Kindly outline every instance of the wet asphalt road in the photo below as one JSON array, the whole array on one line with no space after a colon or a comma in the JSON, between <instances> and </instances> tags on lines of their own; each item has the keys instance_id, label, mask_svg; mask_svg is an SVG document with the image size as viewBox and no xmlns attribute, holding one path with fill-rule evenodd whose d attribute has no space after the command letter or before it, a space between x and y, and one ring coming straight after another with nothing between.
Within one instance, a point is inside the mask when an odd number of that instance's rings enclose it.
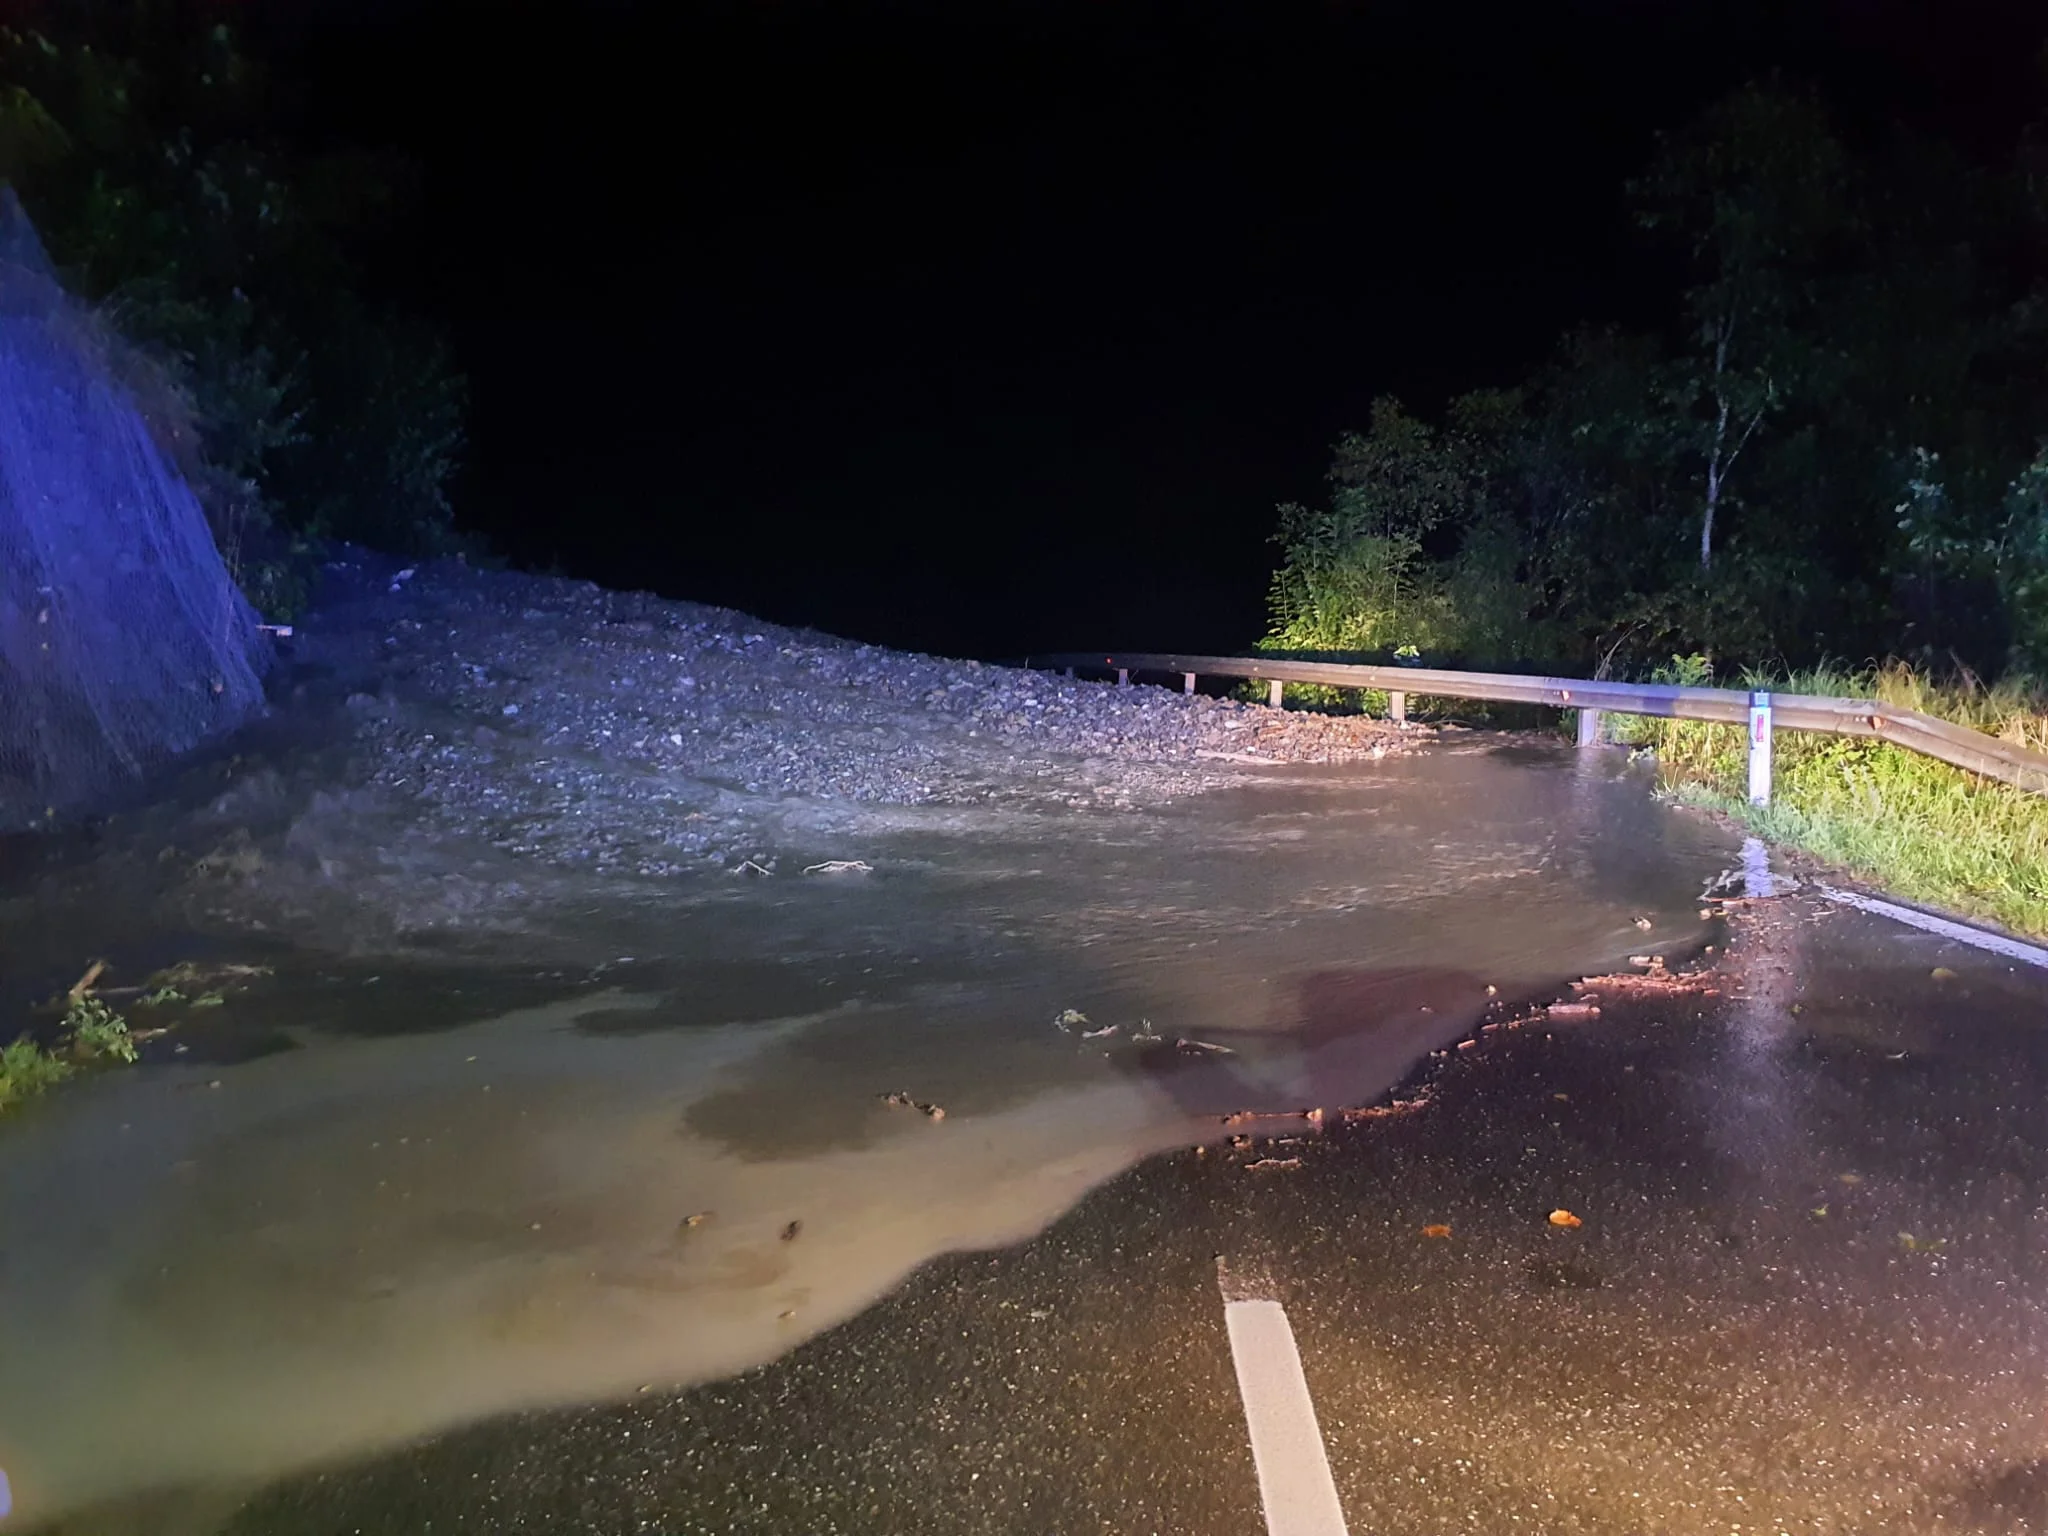
<instances>
[{"instance_id":1,"label":"wet asphalt road","mask_svg":"<svg viewBox=\"0 0 2048 1536\"><path fill-rule=\"evenodd\" d=\"M1293 1323L1351 1532L1585 1533L1589 1536L2048 1531L2048 976L1871 918L1794 898L1739 914L1713 990L1603 999L1600 1016L1503 1027L1423 1068L1423 1107L1306 1137L1302 1127L1266 1123L1262 1143L1158 1157L1097 1192L1039 1239L1014 1250L938 1260L865 1315L736 1380L672 1396L653 1384L631 1403L502 1419L364 1464L290 1480L243 1503L226 1527L238 1536L421 1532L979 1532L1254 1533L1264 1528L1219 1296L1217 1256L1238 1283L1282 1300Z\"/></svg>"}]
</instances>

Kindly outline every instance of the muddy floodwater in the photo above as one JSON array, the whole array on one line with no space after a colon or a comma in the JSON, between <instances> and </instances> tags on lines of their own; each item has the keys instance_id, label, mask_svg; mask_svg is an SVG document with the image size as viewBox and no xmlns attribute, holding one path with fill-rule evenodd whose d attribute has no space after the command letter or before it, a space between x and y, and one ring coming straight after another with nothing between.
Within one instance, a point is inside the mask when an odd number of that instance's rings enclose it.
<instances>
[{"instance_id":1,"label":"muddy floodwater","mask_svg":"<svg viewBox=\"0 0 2048 1536\"><path fill-rule=\"evenodd\" d=\"M1023 814L934 807L869 812L832 853L868 868L679 879L673 900L575 914L588 963L541 972L515 952L436 965L275 949L236 955L274 967L137 1068L76 1083L0 1123L0 1454L21 1523L173 1487L230 1489L520 1407L608 1399L738 1372L853 1316L935 1254L1023 1240L1149 1152L1221 1136L1225 1111L1369 1103L1470 1027L1489 996L1534 993L1647 952L1682 954L1701 941L1700 892L1733 858L1722 833L1653 802L1647 776L1618 757L1470 736L1379 763L1244 770L1235 784L1152 808ZM168 953L176 937L125 936Z\"/></svg>"}]
</instances>

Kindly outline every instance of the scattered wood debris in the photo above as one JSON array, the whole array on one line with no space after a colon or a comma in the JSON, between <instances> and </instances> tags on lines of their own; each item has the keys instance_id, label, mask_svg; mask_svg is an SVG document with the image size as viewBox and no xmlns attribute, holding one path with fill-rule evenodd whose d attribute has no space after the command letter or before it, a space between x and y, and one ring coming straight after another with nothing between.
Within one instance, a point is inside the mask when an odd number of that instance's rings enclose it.
<instances>
[{"instance_id":1,"label":"scattered wood debris","mask_svg":"<svg viewBox=\"0 0 2048 1536\"><path fill-rule=\"evenodd\" d=\"M897 1091L879 1095L882 1102L891 1108L907 1108L915 1110L935 1121L944 1119L946 1115L944 1108L936 1104L917 1100L907 1092Z\"/></svg>"},{"instance_id":2,"label":"scattered wood debris","mask_svg":"<svg viewBox=\"0 0 2048 1536\"><path fill-rule=\"evenodd\" d=\"M786 1243L794 1241L799 1235L802 1229L802 1220L791 1220L780 1234L780 1240Z\"/></svg>"},{"instance_id":3,"label":"scattered wood debris","mask_svg":"<svg viewBox=\"0 0 2048 1536\"><path fill-rule=\"evenodd\" d=\"M1339 1114L1345 1121L1372 1120L1408 1115L1420 1111L1427 1103L1426 1096L1410 1099L1393 1101L1384 1105L1340 1109Z\"/></svg>"},{"instance_id":4,"label":"scattered wood debris","mask_svg":"<svg viewBox=\"0 0 2048 1536\"><path fill-rule=\"evenodd\" d=\"M830 860L805 867L802 872L804 875L851 873L868 874L873 873L872 866L861 860Z\"/></svg>"},{"instance_id":5,"label":"scattered wood debris","mask_svg":"<svg viewBox=\"0 0 2048 1536\"><path fill-rule=\"evenodd\" d=\"M1302 1160L1299 1156L1289 1158L1264 1158L1244 1165L1246 1171L1273 1170L1292 1170L1302 1167Z\"/></svg>"},{"instance_id":6,"label":"scattered wood debris","mask_svg":"<svg viewBox=\"0 0 2048 1536\"><path fill-rule=\"evenodd\" d=\"M1647 970L1587 977L1573 983L1573 990L1581 995L1582 1000L1596 1000L1602 991L1634 996L1710 992L1711 973L1707 971L1673 972L1667 969L1661 956L1630 956L1630 964L1646 965Z\"/></svg>"},{"instance_id":7,"label":"scattered wood debris","mask_svg":"<svg viewBox=\"0 0 2048 1536\"><path fill-rule=\"evenodd\" d=\"M1184 1037L1175 1040L1176 1049L1185 1053L1198 1056L1209 1055L1236 1055L1235 1050L1229 1047Z\"/></svg>"},{"instance_id":8,"label":"scattered wood debris","mask_svg":"<svg viewBox=\"0 0 2048 1536\"><path fill-rule=\"evenodd\" d=\"M1221 1116L1221 1123L1228 1127L1266 1121L1280 1121L1300 1119L1311 1119L1313 1123L1320 1123L1321 1110L1269 1111L1244 1110Z\"/></svg>"}]
</instances>

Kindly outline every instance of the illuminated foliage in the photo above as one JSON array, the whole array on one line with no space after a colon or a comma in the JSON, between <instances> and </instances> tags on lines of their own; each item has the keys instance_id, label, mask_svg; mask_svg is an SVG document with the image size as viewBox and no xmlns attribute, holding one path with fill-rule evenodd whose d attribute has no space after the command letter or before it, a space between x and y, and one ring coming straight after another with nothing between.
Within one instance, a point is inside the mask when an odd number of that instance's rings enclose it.
<instances>
[{"instance_id":1,"label":"illuminated foliage","mask_svg":"<svg viewBox=\"0 0 2048 1536\"><path fill-rule=\"evenodd\" d=\"M1467 396L1450 404L1440 426L1380 401L1369 430L1337 444L1328 509L1282 508L1269 646L1372 653L1410 642L1440 659L1639 672L1671 653L1706 652L1731 662L1811 664L1830 656L1885 656L1984 672L2048 665L2048 285L2026 256L2048 231L2048 179L1966 165L1942 147L1901 137L1852 154L1810 96L1769 85L1746 87L1662 144L1652 166L1628 189L1654 260L1677 262L1663 332L1578 331L1519 390Z\"/></svg>"}]
</instances>

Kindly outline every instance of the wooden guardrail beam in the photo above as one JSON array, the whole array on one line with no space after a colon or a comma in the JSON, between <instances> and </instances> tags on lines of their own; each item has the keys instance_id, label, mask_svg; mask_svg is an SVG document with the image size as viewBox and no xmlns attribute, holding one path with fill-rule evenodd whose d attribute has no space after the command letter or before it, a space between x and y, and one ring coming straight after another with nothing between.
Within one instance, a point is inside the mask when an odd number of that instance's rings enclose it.
<instances>
[{"instance_id":1,"label":"wooden guardrail beam","mask_svg":"<svg viewBox=\"0 0 2048 1536\"><path fill-rule=\"evenodd\" d=\"M1040 665L1088 671L1180 674L1189 688L1197 675L1279 683L1292 682L1382 690L1396 696L1423 695L1741 725L1751 722L1752 693L1740 690L1379 665L1304 661L1273 657L1227 657L1144 653L1074 654L1036 659ZM1936 717L1873 700L1770 693L1769 728L1809 731L1886 741L1953 766L2040 794L2048 794L2048 756Z\"/></svg>"}]
</instances>

